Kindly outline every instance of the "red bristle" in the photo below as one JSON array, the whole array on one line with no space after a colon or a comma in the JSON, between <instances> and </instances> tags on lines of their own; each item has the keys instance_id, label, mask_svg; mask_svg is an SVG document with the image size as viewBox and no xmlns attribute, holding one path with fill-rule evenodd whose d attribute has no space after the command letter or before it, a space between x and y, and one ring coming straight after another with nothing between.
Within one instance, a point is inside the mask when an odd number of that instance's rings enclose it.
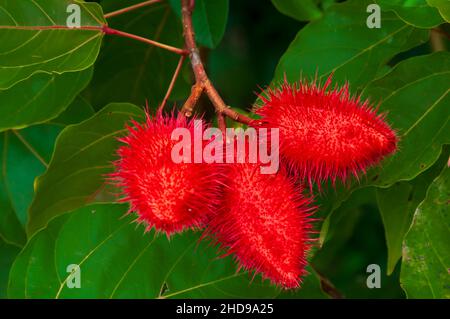
<instances>
[{"instance_id":1,"label":"red bristle","mask_svg":"<svg viewBox=\"0 0 450 319\"><path fill-rule=\"evenodd\" d=\"M300 286L305 270L310 243L309 233L311 229L311 224L308 215L314 208L309 206L311 201L302 195L301 189L296 189L293 182L287 176L284 170L272 175L261 174L259 164L232 164L228 169L227 179L229 186L224 191L221 210L212 218L204 235L215 238L217 244L223 249L227 249L227 255L234 254L239 266L250 271L255 271L275 284L287 288L296 288Z\"/></svg>"},{"instance_id":2,"label":"red bristle","mask_svg":"<svg viewBox=\"0 0 450 319\"><path fill-rule=\"evenodd\" d=\"M187 228L203 227L208 220L209 216L214 212L219 202L219 191L222 180L220 166L200 163L174 163L171 157L172 148L178 141L171 140L171 134L175 128L188 128L193 138L194 121L188 121L182 118L176 119L173 114L169 116L158 114L153 118L147 114L146 122L142 124L132 122L133 126L128 127L129 134L119 140L125 144L118 149L119 160L114 163L116 170L111 176L117 184L122 187L124 198L120 200L131 204L130 211L137 212L139 220L147 223L147 230L153 227L169 235Z\"/></svg>"},{"instance_id":3,"label":"red bristle","mask_svg":"<svg viewBox=\"0 0 450 319\"><path fill-rule=\"evenodd\" d=\"M322 88L314 82L308 83L304 81L291 85L286 82L278 89L269 89L266 96L260 96L264 104L256 112L268 126L280 128L280 153L282 158L296 175L309 183L311 188L313 182L321 183L326 180L331 180L333 184L339 179L345 182L352 175L358 178L358 173L363 172L397 149L397 138L396 134L385 121L383 114L377 114L375 109L366 101L350 96L348 84L340 88L328 89L331 82L331 75Z\"/></svg>"}]
</instances>

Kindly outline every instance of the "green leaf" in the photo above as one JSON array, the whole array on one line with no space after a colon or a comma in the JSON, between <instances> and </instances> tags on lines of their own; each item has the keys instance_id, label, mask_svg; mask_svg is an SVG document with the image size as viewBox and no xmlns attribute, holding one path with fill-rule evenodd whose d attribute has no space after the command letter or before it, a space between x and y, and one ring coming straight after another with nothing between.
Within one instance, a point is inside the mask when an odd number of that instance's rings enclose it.
<instances>
[{"instance_id":1,"label":"green leaf","mask_svg":"<svg viewBox=\"0 0 450 319\"><path fill-rule=\"evenodd\" d=\"M76 122L91 115L93 111L85 101L77 98L60 117L49 123L34 126L21 130L10 130L0 134L0 161L2 169L0 176L0 236L5 242L21 247L27 239L23 228L27 221L27 215L34 193L34 179L44 172L50 160L56 138L63 126ZM71 116L70 121L66 116ZM72 115L76 112L77 116Z\"/></svg>"},{"instance_id":2,"label":"green leaf","mask_svg":"<svg viewBox=\"0 0 450 319\"><path fill-rule=\"evenodd\" d=\"M193 25L195 32L196 40L201 45L210 48L216 47L220 42L225 32L228 17L229 5L229 0L197 0L195 3L195 9L193 13ZM170 3L177 14L181 17L181 0L170 0Z\"/></svg>"},{"instance_id":3,"label":"green leaf","mask_svg":"<svg viewBox=\"0 0 450 319\"><path fill-rule=\"evenodd\" d=\"M56 118L55 118L47 123L63 126L79 123L85 120L94 115L94 111L92 107L86 100L79 96L78 96L69 107Z\"/></svg>"},{"instance_id":4,"label":"green leaf","mask_svg":"<svg viewBox=\"0 0 450 319\"><path fill-rule=\"evenodd\" d=\"M277 8L277 10L286 15L292 18L296 19L300 21L306 21L318 19L323 15L317 3L313 0L272 0L273 5Z\"/></svg>"},{"instance_id":5,"label":"green leaf","mask_svg":"<svg viewBox=\"0 0 450 319\"><path fill-rule=\"evenodd\" d=\"M2 105L2 115L0 118L0 131L8 129L19 129L29 125L41 123L53 118L66 109L83 88L84 89L90 80L92 75L92 68L83 71L64 73L60 75L55 73L51 74L40 73L18 83L9 89L0 91L0 105Z\"/></svg>"},{"instance_id":6,"label":"green leaf","mask_svg":"<svg viewBox=\"0 0 450 319\"><path fill-rule=\"evenodd\" d=\"M33 183L36 177L44 172L51 155L56 137L64 125L81 119L87 114L92 114L92 110L88 104L80 99L76 99L63 114L52 123L34 126L21 130L14 130L6 131L0 134L0 161L2 169L0 175L0 299L6 296L6 285L10 267L15 257L26 242L26 236L24 226L27 220L27 211L34 195ZM75 113L79 115L68 120L67 116Z\"/></svg>"},{"instance_id":7,"label":"green leaf","mask_svg":"<svg viewBox=\"0 0 450 319\"><path fill-rule=\"evenodd\" d=\"M150 106L156 107L160 104L166 93L180 57L176 54L147 44L120 37L107 37L104 42L101 53L95 67L94 77L85 94L97 110L110 102L127 102L142 106L147 99ZM114 17L110 19L110 26L127 32L140 35L159 42L182 48L184 44L181 23L166 2L155 4L141 9L139 13ZM170 100L184 99L189 93L191 85L188 70L189 64L185 63L182 72L176 82ZM105 12L111 12L123 7L125 3L121 0L107 0L101 2ZM140 0L128 1L132 5Z\"/></svg>"},{"instance_id":8,"label":"green leaf","mask_svg":"<svg viewBox=\"0 0 450 319\"><path fill-rule=\"evenodd\" d=\"M448 0L426 0L429 5L433 7L436 7L441 15L445 20L445 21L450 22L450 4Z\"/></svg>"},{"instance_id":9,"label":"green leaf","mask_svg":"<svg viewBox=\"0 0 450 319\"><path fill-rule=\"evenodd\" d=\"M450 76L450 54L446 52L440 52L429 55L412 58L399 63L393 70L383 78L373 81L363 93L365 97L370 97L372 101L381 101L380 112L387 112L387 119L397 131L400 139L398 152L386 160L376 169L372 170L368 178L371 184L386 187L400 180L410 180L430 167L438 158L441 152L442 145L450 143L450 125L448 113L448 106L450 102L449 88Z\"/></svg>"},{"instance_id":10,"label":"green leaf","mask_svg":"<svg viewBox=\"0 0 450 319\"><path fill-rule=\"evenodd\" d=\"M338 191L327 200L333 204L330 206L320 206L322 210L326 209L328 213L322 226L320 237L320 245L323 246L328 242L332 242L337 245L338 244L344 242L352 235L354 227L361 215L363 206L373 201L374 195L374 188L370 187L363 187L352 192L349 190L348 192Z\"/></svg>"},{"instance_id":11,"label":"green leaf","mask_svg":"<svg viewBox=\"0 0 450 319\"><path fill-rule=\"evenodd\" d=\"M450 252L447 245L450 241L450 211L449 207L450 189L450 170L446 165L440 176L433 182L428 191L425 200L420 204L415 213L413 223L405 239L403 250L403 260L401 274L401 284L409 298L442 298L446 299L450 298L450 279L449 275L450 263Z\"/></svg>"},{"instance_id":12,"label":"green leaf","mask_svg":"<svg viewBox=\"0 0 450 319\"><path fill-rule=\"evenodd\" d=\"M3 176L5 186L13 207L22 225L25 225L27 218L27 211L34 194L33 185L35 177L43 173L48 165L53 148L54 142L60 131L60 127L53 125L39 125L18 131L14 130L6 132L2 134L3 141L2 142L3 150L2 154Z\"/></svg>"},{"instance_id":13,"label":"green leaf","mask_svg":"<svg viewBox=\"0 0 450 319\"><path fill-rule=\"evenodd\" d=\"M0 299L6 298L7 286L8 282L9 272L15 258L21 250L17 246L9 245L0 238Z\"/></svg>"},{"instance_id":14,"label":"green leaf","mask_svg":"<svg viewBox=\"0 0 450 319\"><path fill-rule=\"evenodd\" d=\"M23 226L20 222L16 214L8 196L7 190L5 186L3 178L3 173L0 176L0 241L2 241L9 245L13 245L17 247L22 247L26 242L26 235Z\"/></svg>"},{"instance_id":15,"label":"green leaf","mask_svg":"<svg viewBox=\"0 0 450 319\"><path fill-rule=\"evenodd\" d=\"M100 6L94 3L86 3L82 1L64 0L42 0L38 1L32 0L10 1L2 0L0 14L0 53L2 57L0 65L0 89L6 89L38 72L43 72L47 74L79 71L89 68L94 62L98 54L103 34L101 27L105 22ZM75 29L68 29L66 21L71 13L67 13L68 4L78 4L81 12L81 28ZM86 27L97 27L94 29L86 30Z\"/></svg>"},{"instance_id":16,"label":"green leaf","mask_svg":"<svg viewBox=\"0 0 450 319\"><path fill-rule=\"evenodd\" d=\"M322 289L320 276L310 267L312 266L307 266L306 269L310 275L309 275L304 278L300 289L294 290L284 290L276 297L282 299L299 299L303 298L310 299L323 299L328 298L327 294Z\"/></svg>"},{"instance_id":17,"label":"green leaf","mask_svg":"<svg viewBox=\"0 0 450 319\"><path fill-rule=\"evenodd\" d=\"M22 247L26 242L26 236L24 228L19 219L11 202L10 195L8 192L7 186L5 182L5 174L6 170L4 164L5 162L2 156L2 170L0 176L0 240L4 242L9 245L13 245L17 247ZM1 150L5 149L3 143L4 143L3 138L0 143ZM0 139L4 137L0 135ZM2 155L4 151L2 151Z\"/></svg>"},{"instance_id":18,"label":"green leaf","mask_svg":"<svg viewBox=\"0 0 450 319\"><path fill-rule=\"evenodd\" d=\"M383 233L383 226L376 203L375 187L364 187L354 191L349 198L333 211L326 220L329 226L321 249L317 251L312 261L314 268L331 281L342 296L350 298L400 298L404 294L399 283L399 271L388 277L385 273L387 251ZM377 264L382 268L381 280L382 284L381 289L368 289L366 284L367 274L366 269L369 264Z\"/></svg>"},{"instance_id":19,"label":"green leaf","mask_svg":"<svg viewBox=\"0 0 450 319\"><path fill-rule=\"evenodd\" d=\"M30 241L15 262L11 271L9 286L9 297L20 298L28 297L51 298L196 298L200 297L217 298L241 297L250 298L274 297L280 294L280 289L266 283L261 283L260 278L252 279L248 273L236 272L236 267L231 257L217 259L217 251L207 242L199 242L199 234L190 231L175 235L168 240L163 234L156 235L154 231L144 233L145 227L136 225L133 221L137 216L125 215L129 206L122 204L97 204L81 208L71 213L60 216L51 221L47 227L36 234ZM67 285L68 277L67 266L75 264L81 268L80 277L81 289L69 289ZM312 279L303 289L317 289Z\"/></svg>"},{"instance_id":20,"label":"green leaf","mask_svg":"<svg viewBox=\"0 0 450 319\"><path fill-rule=\"evenodd\" d=\"M275 81L281 81L286 73L287 80L293 82L298 81L302 75L313 79L317 73L318 80L324 80L330 73L334 71L334 80L339 83L350 81L352 91L364 87L393 56L425 42L428 38L427 31L416 29L402 22L392 13L388 12L383 14L381 18L382 28L378 29L366 29L366 20L368 15L366 11L367 5L372 2L368 0L351 0L340 4L336 4L329 8L321 19L312 22L301 30L282 57L276 69Z\"/></svg>"},{"instance_id":21,"label":"green leaf","mask_svg":"<svg viewBox=\"0 0 450 319\"><path fill-rule=\"evenodd\" d=\"M388 275L392 274L398 261L401 257L402 253L402 245L404 237L410 227L415 210L421 201L425 198L426 192L430 184L439 174L448 159L449 152L445 151L441 156L439 160L429 169L411 181L407 182L405 181L396 183L390 187L385 189L377 188L377 200L381 216L384 224L386 240L388 251L388 266L387 271Z\"/></svg>"},{"instance_id":22,"label":"green leaf","mask_svg":"<svg viewBox=\"0 0 450 319\"><path fill-rule=\"evenodd\" d=\"M132 118L142 118L144 114L142 110L132 104L112 104L107 106L91 118L79 124L69 126L63 130L56 141L55 150L47 171L36 180L35 187L36 194L29 211L29 221L27 225L27 233L31 235L47 224L49 220L58 215L84 205L89 202L106 200L98 194L106 185L105 174L110 173L113 167L112 162L115 158L115 151L119 144L117 138L126 132L125 124Z\"/></svg>"},{"instance_id":23,"label":"green leaf","mask_svg":"<svg viewBox=\"0 0 450 319\"><path fill-rule=\"evenodd\" d=\"M395 12L403 21L416 27L423 28L433 28L445 22L440 15L438 10L430 5L428 0L375 0L376 3L380 5L381 9L384 11L391 10ZM443 0L446 1L448 6L448 0Z\"/></svg>"},{"instance_id":24,"label":"green leaf","mask_svg":"<svg viewBox=\"0 0 450 319\"><path fill-rule=\"evenodd\" d=\"M54 250L55 240L62 226L67 219L69 215L63 215L56 220L49 224L47 228L37 236L31 238L24 249L19 254L12 265L9 276L8 289L8 297L16 299L21 298L23 299L33 297L44 298L49 295L49 291L57 289L59 283L55 269L54 262ZM32 254L39 255L39 258L35 258Z\"/></svg>"}]
</instances>

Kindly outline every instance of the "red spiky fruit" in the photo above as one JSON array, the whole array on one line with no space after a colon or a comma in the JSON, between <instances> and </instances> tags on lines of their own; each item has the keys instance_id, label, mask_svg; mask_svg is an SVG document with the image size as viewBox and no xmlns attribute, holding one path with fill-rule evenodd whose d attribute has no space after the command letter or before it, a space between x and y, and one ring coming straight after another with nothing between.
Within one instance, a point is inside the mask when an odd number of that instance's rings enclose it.
<instances>
[{"instance_id":1,"label":"red spiky fruit","mask_svg":"<svg viewBox=\"0 0 450 319\"><path fill-rule=\"evenodd\" d=\"M364 172L368 167L377 163L383 158L396 150L397 140L396 134L385 121L383 114L377 114L375 109L366 101L361 101L360 97L351 97L346 83L342 88L328 89L331 82L332 76L330 76L323 87L315 83L301 82L297 84L291 85L286 82L278 89L268 91L266 96L261 96L263 103L262 107L256 111L268 126L280 128L280 153L283 159L297 176L308 181L311 187L313 181L319 183L330 178L334 184L337 178L345 182L350 175L357 177L359 172Z\"/></svg>"},{"instance_id":2,"label":"red spiky fruit","mask_svg":"<svg viewBox=\"0 0 450 319\"><path fill-rule=\"evenodd\" d=\"M220 180L220 169L216 166L200 163L175 163L171 158L172 147L179 141L170 139L174 128L185 128L189 130L193 140L194 120L188 121L183 117L178 119L173 116L164 116L160 114L152 118L147 114L146 122L142 124L133 122L134 127L128 127L129 135L119 140L125 144L118 149L119 160L115 161L116 171L113 175L114 180L122 187L124 197L122 201L130 202L130 211L137 212L139 221L147 223L149 229L153 227L169 235L187 228L204 226L218 202L218 192Z\"/></svg>"},{"instance_id":3,"label":"red spiky fruit","mask_svg":"<svg viewBox=\"0 0 450 319\"><path fill-rule=\"evenodd\" d=\"M261 273L263 277L275 284L287 288L296 288L300 285L302 277L305 273L306 260L310 245L311 215L313 208L309 206L310 200L302 196L301 189L297 189L282 169L276 174L261 174L259 164L244 163L229 165L227 175L228 177L222 200L222 207L212 219L205 232L205 236L214 238L216 244L222 249L229 249L225 255L234 254L240 268Z\"/></svg>"}]
</instances>

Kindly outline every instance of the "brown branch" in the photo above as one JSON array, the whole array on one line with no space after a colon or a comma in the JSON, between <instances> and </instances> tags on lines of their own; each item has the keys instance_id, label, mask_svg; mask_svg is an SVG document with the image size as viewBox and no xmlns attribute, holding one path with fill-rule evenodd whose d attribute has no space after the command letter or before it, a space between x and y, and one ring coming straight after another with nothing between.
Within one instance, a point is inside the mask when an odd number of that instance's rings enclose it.
<instances>
[{"instance_id":1,"label":"brown branch","mask_svg":"<svg viewBox=\"0 0 450 319\"><path fill-rule=\"evenodd\" d=\"M190 95L184 104L180 112L185 116L187 117L191 117L193 113L194 109L194 108L202 94L204 89L203 86L197 83L192 86Z\"/></svg>"},{"instance_id":2,"label":"brown branch","mask_svg":"<svg viewBox=\"0 0 450 319\"><path fill-rule=\"evenodd\" d=\"M159 108L159 111L162 111L164 108L166 103L169 98L171 93L173 90L176 80L177 79L179 75L183 64L186 57L186 55L182 55L179 60L178 64L171 80L169 87L163 100Z\"/></svg>"},{"instance_id":3,"label":"brown branch","mask_svg":"<svg viewBox=\"0 0 450 319\"><path fill-rule=\"evenodd\" d=\"M105 14L104 16L106 19L114 17L131 11L147 6L151 5L155 3L159 3L163 1L161 0L150 0L148 1L147 1L130 6L116 11Z\"/></svg>"},{"instance_id":4,"label":"brown branch","mask_svg":"<svg viewBox=\"0 0 450 319\"><path fill-rule=\"evenodd\" d=\"M430 32L430 45L433 52L445 51L446 50L444 41L444 37L443 37L437 32Z\"/></svg>"},{"instance_id":5,"label":"brown branch","mask_svg":"<svg viewBox=\"0 0 450 319\"><path fill-rule=\"evenodd\" d=\"M192 14L194 7L195 0L182 0L182 17L185 45L189 55L196 83L195 87L200 87L201 91L205 91L210 100L214 106L218 114L224 115L244 124L249 124L254 121L250 118L238 113L227 106L211 82L208 77L201 59L199 51L195 41L194 29L192 22ZM192 115L192 111L195 105L191 102L198 100L198 96L191 96L194 94L198 94L198 88L196 90L192 90L191 95L186 102L181 111L182 114L188 117ZM219 115L218 119L220 125L224 125L224 122Z\"/></svg>"},{"instance_id":6,"label":"brown branch","mask_svg":"<svg viewBox=\"0 0 450 319\"><path fill-rule=\"evenodd\" d=\"M440 34L447 38L449 41L450 39L450 34L443 30L439 28L434 28L430 30L433 32L435 32Z\"/></svg>"}]
</instances>

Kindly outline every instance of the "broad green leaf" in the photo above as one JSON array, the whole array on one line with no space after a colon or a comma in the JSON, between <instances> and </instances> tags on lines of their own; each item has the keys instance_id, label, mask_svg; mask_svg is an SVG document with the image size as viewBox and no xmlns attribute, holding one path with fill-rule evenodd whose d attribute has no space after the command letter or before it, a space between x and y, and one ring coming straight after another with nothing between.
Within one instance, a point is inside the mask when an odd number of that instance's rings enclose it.
<instances>
[{"instance_id":1,"label":"broad green leaf","mask_svg":"<svg viewBox=\"0 0 450 319\"><path fill-rule=\"evenodd\" d=\"M426 0L429 5L437 8L441 15L446 21L446 22L450 22L450 2L447 0Z\"/></svg>"},{"instance_id":2,"label":"broad green leaf","mask_svg":"<svg viewBox=\"0 0 450 319\"><path fill-rule=\"evenodd\" d=\"M229 0L197 0L195 3L195 8L192 19L193 19L193 25L195 32L196 39L200 45L210 48L216 47L220 42L225 32L228 16L229 4ZM181 17L181 0L170 0L170 3L177 14Z\"/></svg>"},{"instance_id":3,"label":"broad green leaf","mask_svg":"<svg viewBox=\"0 0 450 319\"><path fill-rule=\"evenodd\" d=\"M450 298L450 278L449 274L450 264L450 250L447 248L450 241L450 211L449 207L450 189L450 169L446 166L439 177L435 179L428 191L425 199L419 206L414 215L413 223L404 241L403 254L403 260L401 274L401 284L406 293L409 298Z\"/></svg>"},{"instance_id":4,"label":"broad green leaf","mask_svg":"<svg viewBox=\"0 0 450 319\"><path fill-rule=\"evenodd\" d=\"M9 273L11 267L15 258L21 250L16 246L7 244L0 238L0 299L7 298L7 288Z\"/></svg>"},{"instance_id":5,"label":"broad green leaf","mask_svg":"<svg viewBox=\"0 0 450 319\"><path fill-rule=\"evenodd\" d=\"M111 102L127 102L142 106L147 101L151 107L157 107L163 99L166 93L180 57L176 54L147 44L118 37L107 37L96 65L93 79L85 94L97 109ZM167 2L143 8L138 12L114 17L109 20L110 26L127 32L137 34L163 43L182 48L184 47L181 23L172 11ZM191 85L188 72L182 72L175 83L174 90L170 96L171 100L183 99L189 94ZM103 0L102 4L105 12L111 12L124 7L124 2L120 0ZM183 71L187 71L189 66L186 61ZM142 1L134 0L129 2L134 3Z\"/></svg>"},{"instance_id":6,"label":"broad green leaf","mask_svg":"<svg viewBox=\"0 0 450 319\"><path fill-rule=\"evenodd\" d=\"M335 3L340 1L338 0L322 0L320 1L321 5L321 6L324 11L327 10L328 10L328 8L332 6Z\"/></svg>"},{"instance_id":7,"label":"broad green leaf","mask_svg":"<svg viewBox=\"0 0 450 319\"><path fill-rule=\"evenodd\" d=\"M49 224L47 228L37 236L31 238L24 249L20 253L15 260L11 268L9 276L8 289L7 293L9 298L22 299L34 297L39 298L45 298L51 290L57 289L59 282L55 271L54 260L54 249L55 241L62 226L67 219L69 215L63 215L56 220ZM39 259L34 256L33 254L38 255Z\"/></svg>"},{"instance_id":8,"label":"broad green leaf","mask_svg":"<svg viewBox=\"0 0 450 319\"><path fill-rule=\"evenodd\" d=\"M47 171L36 180L35 187L36 194L29 211L29 221L27 225L27 231L30 235L46 225L50 219L65 212L84 205L89 202L105 200L97 195L106 186L105 175L111 172L113 167L112 162L115 158L115 151L119 144L117 138L126 132L125 124L132 118L138 119L143 116L143 111L134 105L128 104L110 104L89 119L79 124L68 126L59 135L55 145L55 150Z\"/></svg>"},{"instance_id":9,"label":"broad green leaf","mask_svg":"<svg viewBox=\"0 0 450 319\"><path fill-rule=\"evenodd\" d=\"M362 207L374 200L374 189L370 187L364 187L353 192L338 191L332 196L328 200L333 203L332 206L319 206L321 210L327 210L328 214L327 214L323 224L320 236L320 245L322 246L331 241L341 243L347 240L351 235L354 227L362 212Z\"/></svg>"},{"instance_id":10,"label":"broad green leaf","mask_svg":"<svg viewBox=\"0 0 450 319\"><path fill-rule=\"evenodd\" d=\"M92 75L92 68L79 72L68 72L60 75L55 73L51 74L40 73L18 83L9 89L0 91L0 103L1 107L0 112L0 131L8 129L19 129L34 124L45 122L57 116L70 104L82 89L84 89L90 80Z\"/></svg>"},{"instance_id":11,"label":"broad green leaf","mask_svg":"<svg viewBox=\"0 0 450 319\"><path fill-rule=\"evenodd\" d=\"M374 196L374 192L373 188L363 188L355 191L337 186L337 188L329 187L317 196L316 202L319 208L314 217L324 219L323 223L315 226L317 229L321 228L319 239L319 248L314 252L312 262L316 269L323 271L327 270L328 265L332 265L338 257L340 250L348 241L355 232L357 225L365 211L365 207L373 201ZM340 296L342 296L342 292L338 290ZM329 277L330 272L326 273Z\"/></svg>"},{"instance_id":12,"label":"broad green leaf","mask_svg":"<svg viewBox=\"0 0 450 319\"><path fill-rule=\"evenodd\" d=\"M304 298L309 299L324 299L329 297L322 289L320 276L310 267L312 266L307 266L306 269L310 275L304 277L300 289L294 290L284 290L276 297L282 299L300 299Z\"/></svg>"},{"instance_id":13,"label":"broad green leaf","mask_svg":"<svg viewBox=\"0 0 450 319\"><path fill-rule=\"evenodd\" d=\"M48 74L79 71L89 68L94 62L98 54L103 34L101 26L106 23L99 5L94 3L86 3L82 1L64 0L22 0L18 1L10 0L0 0L0 23L0 89L6 89L38 72L43 72ZM70 15L67 11L70 4L76 4L80 7L81 19L81 28L68 29L67 20Z\"/></svg>"},{"instance_id":14,"label":"broad green leaf","mask_svg":"<svg viewBox=\"0 0 450 319\"><path fill-rule=\"evenodd\" d=\"M427 31L416 29L406 24L396 17L394 13L388 12L384 13L381 18L382 28L376 29L367 29L366 24L367 14L366 9L371 0L350 0L343 3L333 5L327 10L322 18L312 22L301 30L282 57L276 69L275 82L283 80L284 76L291 82L298 81L302 75L312 79L316 76L323 81L330 73L334 71L334 80L339 83L349 81L352 91L356 92L358 88L364 87L392 57L399 53L421 44L427 40Z\"/></svg>"},{"instance_id":15,"label":"broad green leaf","mask_svg":"<svg viewBox=\"0 0 450 319\"><path fill-rule=\"evenodd\" d=\"M450 143L450 120L448 111L450 103L449 87L450 79L450 55L447 51L413 58L400 62L393 70L383 78L373 81L362 94L366 97L370 97L372 101L381 101L380 112L387 112L387 120L398 133L400 139L398 151L370 173L368 178L371 184L383 187L387 187L397 181L404 180L410 180L430 167L438 158L441 152L442 145Z\"/></svg>"},{"instance_id":16,"label":"broad green leaf","mask_svg":"<svg viewBox=\"0 0 450 319\"><path fill-rule=\"evenodd\" d=\"M403 21L416 27L423 28L430 28L435 27L445 22L440 15L438 10L430 5L427 0L375 0L376 3L380 5L381 9L384 11L391 10L395 12Z\"/></svg>"},{"instance_id":17,"label":"broad green leaf","mask_svg":"<svg viewBox=\"0 0 450 319\"><path fill-rule=\"evenodd\" d=\"M190 231L175 235L168 240L163 234L157 234L153 231L144 233L145 227L134 224L135 215L126 215L129 206L122 204L97 204L80 208L72 213L60 216L51 221L46 229L41 230L33 237L17 259L11 271L9 287L9 297L72 298L194 298L203 297L214 298L247 297L261 298L278 296L281 290L257 278L253 279L249 274L236 271L236 267L231 257L217 258L218 251L206 242L199 242L199 234ZM68 277L67 266L74 264L80 267L80 278L81 288L71 289L67 287ZM303 289L312 289L316 294L317 286L313 287L313 280Z\"/></svg>"},{"instance_id":18,"label":"broad green leaf","mask_svg":"<svg viewBox=\"0 0 450 319\"><path fill-rule=\"evenodd\" d=\"M56 118L55 118L47 123L63 126L79 123L91 117L95 113L92 107L86 100L79 96L78 96L69 107Z\"/></svg>"},{"instance_id":19,"label":"broad green leaf","mask_svg":"<svg viewBox=\"0 0 450 319\"><path fill-rule=\"evenodd\" d=\"M404 181L396 183L388 188L377 188L377 200L381 216L383 220L388 251L388 266L387 271L388 275L392 274L398 261L401 257L402 253L402 245L404 237L410 227L415 210L420 203L425 197L427 189L431 183L439 174L448 159L448 150L442 154L440 159L429 169L411 181Z\"/></svg>"},{"instance_id":20,"label":"broad green leaf","mask_svg":"<svg viewBox=\"0 0 450 319\"><path fill-rule=\"evenodd\" d=\"M26 242L26 235L23 226L20 222L11 204L3 178L3 174L1 174L0 183L0 240L10 245L13 245L17 247L22 247Z\"/></svg>"},{"instance_id":21,"label":"broad green leaf","mask_svg":"<svg viewBox=\"0 0 450 319\"><path fill-rule=\"evenodd\" d=\"M34 179L44 172L50 159L56 137L64 126L90 116L93 112L89 105L78 97L58 118L48 123L34 126L21 130L9 130L0 134L0 161L2 169L0 176L0 236L5 242L22 247L26 240L24 229L27 219L27 213L34 194ZM77 116L73 116L76 111Z\"/></svg>"},{"instance_id":22,"label":"broad green leaf","mask_svg":"<svg viewBox=\"0 0 450 319\"><path fill-rule=\"evenodd\" d=\"M3 180L12 205L22 225L26 224L28 208L30 204L34 194L33 186L35 177L43 173L48 165L53 148L54 142L61 129L55 125L45 125L33 126L23 130L17 130L7 131L2 134L2 152Z\"/></svg>"},{"instance_id":23,"label":"broad green leaf","mask_svg":"<svg viewBox=\"0 0 450 319\"><path fill-rule=\"evenodd\" d=\"M300 21L308 21L317 19L322 16L322 12L320 9L318 4L313 0L272 0L273 5L277 8L277 10L286 15L292 18L296 19Z\"/></svg>"}]
</instances>

